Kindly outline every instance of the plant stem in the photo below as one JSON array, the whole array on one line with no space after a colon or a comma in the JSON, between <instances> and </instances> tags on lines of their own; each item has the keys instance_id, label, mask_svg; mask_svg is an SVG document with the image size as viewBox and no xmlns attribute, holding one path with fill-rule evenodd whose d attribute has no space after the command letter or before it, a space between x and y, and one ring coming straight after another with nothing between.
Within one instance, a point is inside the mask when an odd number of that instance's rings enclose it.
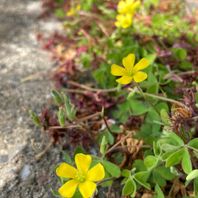
<instances>
[{"instance_id":1,"label":"plant stem","mask_svg":"<svg viewBox=\"0 0 198 198\"><path fill-rule=\"evenodd\" d=\"M186 147L193 150L198 153L198 149L195 148L188 145L185 145Z\"/></svg>"},{"instance_id":2,"label":"plant stem","mask_svg":"<svg viewBox=\"0 0 198 198\"><path fill-rule=\"evenodd\" d=\"M168 98L161 96L153 94L143 92L144 96L152 97L153 98L168 102L175 104L176 104L183 107L188 109L188 107L184 104L180 102L173 99ZM135 91L140 94L141 94L140 91ZM132 91L131 87L130 89L129 87L129 91Z\"/></svg>"},{"instance_id":3,"label":"plant stem","mask_svg":"<svg viewBox=\"0 0 198 198\"><path fill-rule=\"evenodd\" d=\"M80 84L76 82L72 81L68 81L67 83L76 87L78 87L85 90L95 92L113 92L117 91L117 87L112 88L108 89L102 89L92 88L88 86Z\"/></svg>"},{"instance_id":4,"label":"plant stem","mask_svg":"<svg viewBox=\"0 0 198 198\"><path fill-rule=\"evenodd\" d=\"M95 113L90 115L80 118L77 119L78 122L82 122L95 117L101 116L101 112L97 112Z\"/></svg>"},{"instance_id":5,"label":"plant stem","mask_svg":"<svg viewBox=\"0 0 198 198\"><path fill-rule=\"evenodd\" d=\"M99 182L98 181L98 185L100 185L105 182L110 181L116 178L112 177L109 177L111 178L106 178L103 180Z\"/></svg>"},{"instance_id":6,"label":"plant stem","mask_svg":"<svg viewBox=\"0 0 198 198\"><path fill-rule=\"evenodd\" d=\"M107 129L110 133L113 133L111 130L105 117L103 116L102 118Z\"/></svg>"}]
</instances>

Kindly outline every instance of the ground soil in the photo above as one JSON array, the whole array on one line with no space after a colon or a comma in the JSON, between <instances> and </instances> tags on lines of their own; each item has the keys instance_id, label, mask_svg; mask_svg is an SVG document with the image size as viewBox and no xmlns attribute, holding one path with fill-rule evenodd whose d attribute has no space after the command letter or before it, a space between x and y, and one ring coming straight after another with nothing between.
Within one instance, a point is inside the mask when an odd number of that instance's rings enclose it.
<instances>
[{"instance_id":1,"label":"ground soil","mask_svg":"<svg viewBox=\"0 0 198 198\"><path fill-rule=\"evenodd\" d=\"M53 197L50 190L52 186L56 188L56 181L53 166L57 164L61 159L59 149L54 147L42 157L40 161L35 161L35 155L43 150L48 143L48 140L42 138L41 131L33 125L28 114L29 109L39 112L41 108L48 100L50 91L52 88L52 84L49 78L43 75L53 68L53 63L50 59L48 53L42 50L36 38L38 32L48 33L55 28L59 28L59 24L51 19L45 21L37 19L41 11L41 7L39 1L31 0L1 0L0 7L0 198L25 198Z\"/></svg>"}]
</instances>

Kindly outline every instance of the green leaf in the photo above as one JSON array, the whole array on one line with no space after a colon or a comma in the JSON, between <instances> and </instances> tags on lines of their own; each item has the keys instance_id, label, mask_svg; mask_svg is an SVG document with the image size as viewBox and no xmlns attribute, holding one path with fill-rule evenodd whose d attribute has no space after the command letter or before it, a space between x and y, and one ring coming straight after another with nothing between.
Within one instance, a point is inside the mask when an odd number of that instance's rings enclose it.
<instances>
[{"instance_id":1,"label":"green leaf","mask_svg":"<svg viewBox=\"0 0 198 198\"><path fill-rule=\"evenodd\" d=\"M104 160L103 159L102 163L104 166L107 172L114 177L118 178L119 176L120 178L121 173L120 168L116 165L108 161Z\"/></svg>"},{"instance_id":2,"label":"green leaf","mask_svg":"<svg viewBox=\"0 0 198 198\"><path fill-rule=\"evenodd\" d=\"M190 181L196 178L198 178L198 169L194 169L196 170L191 171L186 178L187 181Z\"/></svg>"},{"instance_id":3,"label":"green leaf","mask_svg":"<svg viewBox=\"0 0 198 198\"><path fill-rule=\"evenodd\" d=\"M112 132L112 133L116 133L117 134L122 132L121 128L117 125L115 124L110 127L110 128Z\"/></svg>"},{"instance_id":4,"label":"green leaf","mask_svg":"<svg viewBox=\"0 0 198 198\"><path fill-rule=\"evenodd\" d=\"M142 171L147 171L147 169L145 165L143 160L135 160L132 167L135 169L136 169L137 172Z\"/></svg>"},{"instance_id":5,"label":"green leaf","mask_svg":"<svg viewBox=\"0 0 198 198\"><path fill-rule=\"evenodd\" d=\"M161 27L161 24L164 24L165 19L166 21L164 14L163 16L160 12L160 14L155 14L152 18L152 24L153 28L157 28L156 29Z\"/></svg>"},{"instance_id":6,"label":"green leaf","mask_svg":"<svg viewBox=\"0 0 198 198\"><path fill-rule=\"evenodd\" d=\"M146 182L148 179L150 175L150 172L146 171L142 171L137 173L134 175L135 180L141 185L147 189L151 190L150 189L150 184Z\"/></svg>"},{"instance_id":7,"label":"green leaf","mask_svg":"<svg viewBox=\"0 0 198 198\"><path fill-rule=\"evenodd\" d=\"M55 0L56 2L60 4L64 3L64 0Z\"/></svg>"},{"instance_id":8,"label":"green leaf","mask_svg":"<svg viewBox=\"0 0 198 198\"><path fill-rule=\"evenodd\" d=\"M170 144L165 143L161 145L161 149L167 152L176 150L181 147L179 146L172 145Z\"/></svg>"},{"instance_id":9,"label":"green leaf","mask_svg":"<svg viewBox=\"0 0 198 198\"><path fill-rule=\"evenodd\" d=\"M110 75L110 66L107 64L101 63L103 64L100 64L99 68L92 72L92 74L95 80L100 88L111 88L116 86L116 84L115 77L112 75Z\"/></svg>"},{"instance_id":10,"label":"green leaf","mask_svg":"<svg viewBox=\"0 0 198 198\"><path fill-rule=\"evenodd\" d=\"M172 50L173 54L177 59L181 60L185 60L187 57L187 51L185 49L181 48L173 48Z\"/></svg>"},{"instance_id":11,"label":"green leaf","mask_svg":"<svg viewBox=\"0 0 198 198\"><path fill-rule=\"evenodd\" d=\"M150 9L151 6L155 6L155 7L159 4L159 0L148 0L144 1L144 6L148 9Z\"/></svg>"},{"instance_id":12,"label":"green leaf","mask_svg":"<svg viewBox=\"0 0 198 198\"><path fill-rule=\"evenodd\" d=\"M152 183L158 184L161 188L162 187L166 186L166 180L171 181L169 180L173 180L176 176L175 174L171 173L170 168L167 168L163 166L159 166L161 167L156 167L156 168L152 170L152 175L151 180L152 178Z\"/></svg>"},{"instance_id":13,"label":"green leaf","mask_svg":"<svg viewBox=\"0 0 198 198\"><path fill-rule=\"evenodd\" d=\"M60 192L54 191L56 190L51 189L51 192L54 197L56 197L60 198L62 196L58 193Z\"/></svg>"},{"instance_id":14,"label":"green leaf","mask_svg":"<svg viewBox=\"0 0 198 198\"><path fill-rule=\"evenodd\" d=\"M106 151L107 145L107 141L105 135L102 137L102 140L100 146L100 153L104 156Z\"/></svg>"},{"instance_id":15,"label":"green leaf","mask_svg":"<svg viewBox=\"0 0 198 198\"><path fill-rule=\"evenodd\" d=\"M198 149L198 138L195 138L191 140L188 144L189 146L194 148L197 149Z\"/></svg>"},{"instance_id":16,"label":"green leaf","mask_svg":"<svg viewBox=\"0 0 198 198\"><path fill-rule=\"evenodd\" d=\"M67 118L71 121L73 121L74 120L76 115L76 111L75 107L71 102L68 96L63 94L62 92L62 95L64 99L64 105Z\"/></svg>"},{"instance_id":17,"label":"green leaf","mask_svg":"<svg viewBox=\"0 0 198 198\"><path fill-rule=\"evenodd\" d=\"M166 180L165 179L160 176L162 175L157 174L159 173L154 170L156 169L153 169L151 179L149 182L153 182L151 183L157 184L161 187L167 186L166 185Z\"/></svg>"},{"instance_id":18,"label":"green leaf","mask_svg":"<svg viewBox=\"0 0 198 198\"><path fill-rule=\"evenodd\" d=\"M164 130L163 135L160 141L163 141L160 143L164 142L177 146L183 146L184 144L183 140L178 136L174 133L173 132L165 131Z\"/></svg>"},{"instance_id":19,"label":"green leaf","mask_svg":"<svg viewBox=\"0 0 198 198\"><path fill-rule=\"evenodd\" d=\"M123 177L127 177L127 178L131 175L131 171L127 169L123 169L121 173L121 174Z\"/></svg>"},{"instance_id":20,"label":"green leaf","mask_svg":"<svg viewBox=\"0 0 198 198\"><path fill-rule=\"evenodd\" d=\"M86 153L83 147L82 146L78 146L76 148L75 147L74 156L79 153L84 153L85 154Z\"/></svg>"},{"instance_id":21,"label":"green leaf","mask_svg":"<svg viewBox=\"0 0 198 198\"><path fill-rule=\"evenodd\" d=\"M149 123L151 126L152 132L155 133L157 132L155 131L159 131L161 127L161 124L158 124L162 121L161 120L159 113L153 108L151 108L147 114L145 118L145 122Z\"/></svg>"},{"instance_id":22,"label":"green leaf","mask_svg":"<svg viewBox=\"0 0 198 198\"><path fill-rule=\"evenodd\" d=\"M73 162L71 158L68 153L64 152L63 155L63 160L69 164L71 164L71 166Z\"/></svg>"},{"instance_id":23,"label":"green leaf","mask_svg":"<svg viewBox=\"0 0 198 198\"><path fill-rule=\"evenodd\" d=\"M154 141L153 144L153 151L155 155L155 156L159 156L161 153L161 149L159 144L157 143L159 142Z\"/></svg>"},{"instance_id":24,"label":"green leaf","mask_svg":"<svg viewBox=\"0 0 198 198\"><path fill-rule=\"evenodd\" d=\"M94 3L94 0L85 0L87 1L83 1L81 4L82 6L82 10L88 11L91 10L92 7Z\"/></svg>"},{"instance_id":25,"label":"green leaf","mask_svg":"<svg viewBox=\"0 0 198 198\"><path fill-rule=\"evenodd\" d=\"M29 110L29 114L33 122L36 126L41 127L42 125L38 115L34 112L31 110Z\"/></svg>"},{"instance_id":26,"label":"green leaf","mask_svg":"<svg viewBox=\"0 0 198 198\"><path fill-rule=\"evenodd\" d=\"M161 189L157 183L155 186L155 190L156 196L155 194L154 198L164 198L165 197Z\"/></svg>"},{"instance_id":27,"label":"green leaf","mask_svg":"<svg viewBox=\"0 0 198 198\"><path fill-rule=\"evenodd\" d=\"M159 89L159 85L158 81L156 77L157 76L152 73L154 72L148 72L148 77L147 81L142 82L142 87L146 88L146 91L147 93L158 94ZM153 102L151 101L156 101L156 99L152 98L147 98L148 101Z\"/></svg>"},{"instance_id":28,"label":"green leaf","mask_svg":"<svg viewBox=\"0 0 198 198\"><path fill-rule=\"evenodd\" d=\"M184 151L183 147L182 149L179 150L170 155L166 160L166 165L164 166L169 167L179 164L183 157Z\"/></svg>"},{"instance_id":29,"label":"green leaf","mask_svg":"<svg viewBox=\"0 0 198 198\"><path fill-rule=\"evenodd\" d=\"M171 156L171 155L177 151L177 149L175 150L168 151L162 154L162 158L163 160L167 160L167 158Z\"/></svg>"},{"instance_id":30,"label":"green leaf","mask_svg":"<svg viewBox=\"0 0 198 198\"><path fill-rule=\"evenodd\" d=\"M158 158L154 156L150 155L148 156L144 159L144 163L148 170L152 169L156 167L158 163Z\"/></svg>"},{"instance_id":31,"label":"green leaf","mask_svg":"<svg viewBox=\"0 0 198 198\"><path fill-rule=\"evenodd\" d=\"M153 64L157 56L157 54L150 54L144 57L148 60L150 65Z\"/></svg>"},{"instance_id":32,"label":"green leaf","mask_svg":"<svg viewBox=\"0 0 198 198\"><path fill-rule=\"evenodd\" d=\"M185 148L184 151L182 161L182 168L185 173L188 174L192 171L192 165L190 156L189 152L187 148Z\"/></svg>"},{"instance_id":33,"label":"green leaf","mask_svg":"<svg viewBox=\"0 0 198 198\"><path fill-rule=\"evenodd\" d=\"M160 114L162 122L166 125L170 126L171 125L171 121L167 111L165 109L161 109Z\"/></svg>"},{"instance_id":34,"label":"green leaf","mask_svg":"<svg viewBox=\"0 0 198 198\"><path fill-rule=\"evenodd\" d=\"M58 113L57 112L58 118L58 120L61 127L64 127L65 125L66 118L64 110L62 107L60 107Z\"/></svg>"},{"instance_id":35,"label":"green leaf","mask_svg":"<svg viewBox=\"0 0 198 198\"><path fill-rule=\"evenodd\" d=\"M184 70L192 70L192 66L193 66L191 62L185 60L181 62L179 66L179 68L180 68Z\"/></svg>"},{"instance_id":36,"label":"green leaf","mask_svg":"<svg viewBox=\"0 0 198 198\"><path fill-rule=\"evenodd\" d=\"M52 90L51 93L51 95L56 105L58 105L58 106L63 104L63 99L60 93L55 90Z\"/></svg>"},{"instance_id":37,"label":"green leaf","mask_svg":"<svg viewBox=\"0 0 198 198\"><path fill-rule=\"evenodd\" d=\"M129 101L130 106L131 110L131 114L134 115L140 115L144 114L149 111L149 106L144 102L139 101L141 100L132 99L132 97Z\"/></svg>"},{"instance_id":38,"label":"green leaf","mask_svg":"<svg viewBox=\"0 0 198 198\"><path fill-rule=\"evenodd\" d=\"M198 178L195 178L194 181L194 187L195 197L198 197Z\"/></svg>"},{"instance_id":39,"label":"green leaf","mask_svg":"<svg viewBox=\"0 0 198 198\"><path fill-rule=\"evenodd\" d=\"M77 189L75 192L75 193L72 198L82 198L82 196L79 190ZM62 197L61 196L61 198L62 198Z\"/></svg>"},{"instance_id":40,"label":"green leaf","mask_svg":"<svg viewBox=\"0 0 198 198\"><path fill-rule=\"evenodd\" d=\"M105 134L106 135L106 139L107 139L110 145L112 145L114 142L114 136L107 130Z\"/></svg>"},{"instance_id":41,"label":"green leaf","mask_svg":"<svg viewBox=\"0 0 198 198\"><path fill-rule=\"evenodd\" d=\"M147 114L146 114L144 122L141 127L140 132L137 134L139 138L144 140L146 143L151 144L152 144L152 142L158 139L158 138L161 134L161 125L159 123L161 120L159 115L155 109L151 108L150 108Z\"/></svg>"},{"instance_id":42,"label":"green leaf","mask_svg":"<svg viewBox=\"0 0 198 198\"><path fill-rule=\"evenodd\" d=\"M167 168L163 166L159 166L161 167L158 167L155 169L154 170L156 173L166 180L170 181L171 180L176 176L172 173L171 174L170 168Z\"/></svg>"},{"instance_id":43,"label":"green leaf","mask_svg":"<svg viewBox=\"0 0 198 198\"><path fill-rule=\"evenodd\" d=\"M122 195L125 196L131 195L133 198L135 196L136 190L136 184L133 179L131 179L129 178L126 182L124 186L122 191Z\"/></svg>"},{"instance_id":44,"label":"green leaf","mask_svg":"<svg viewBox=\"0 0 198 198\"><path fill-rule=\"evenodd\" d=\"M55 16L59 18L64 18L65 16L65 11L64 10L60 8L61 9L56 9L55 12Z\"/></svg>"}]
</instances>

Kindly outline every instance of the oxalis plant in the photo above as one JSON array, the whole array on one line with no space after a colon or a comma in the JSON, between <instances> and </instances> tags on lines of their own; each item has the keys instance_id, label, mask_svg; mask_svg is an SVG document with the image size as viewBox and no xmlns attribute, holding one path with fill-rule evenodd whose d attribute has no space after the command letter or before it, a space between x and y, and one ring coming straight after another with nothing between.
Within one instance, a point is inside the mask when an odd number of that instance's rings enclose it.
<instances>
[{"instance_id":1,"label":"oxalis plant","mask_svg":"<svg viewBox=\"0 0 198 198\"><path fill-rule=\"evenodd\" d=\"M31 111L30 114L35 124L50 134L53 138L53 143L59 143L60 138L64 139L62 135L63 131L66 133L75 130L84 142L91 138L95 145L96 150L78 148L74 151L70 152L64 152L62 162L56 166L55 173L60 182L59 188L52 190L54 196L67 198L76 197L74 198L110 197L111 190L116 191L118 197L139 197L143 194L148 197L160 198L167 197L174 197L180 190L183 197L198 197L198 171L197 167L198 155L198 138L193 138L193 131L182 126L183 120L192 118L192 112L189 106L182 102L178 101L177 97L170 97L170 91L174 88L169 78L164 78L168 73L164 67L160 64L155 62L159 57L151 50L144 50L131 38L129 28L132 26L136 11L141 7L141 1L127 0L120 0L118 4L114 23L117 28L108 41L108 49L106 54L109 58L108 65L102 64L93 74L94 80L105 89L97 89L77 84L82 90L64 88L60 91L53 90L51 94L53 105L52 113L46 112L42 115L38 115ZM86 95L89 91L94 92L91 96L97 93L109 93L111 98L120 99L125 102L118 102L117 107L112 110L106 110L104 106L101 111L86 117L80 117L80 109L72 101L73 98L67 93L81 93ZM173 53L178 63L187 61L187 52L181 48L174 48ZM88 119L96 118L97 115L99 120L105 122L96 134L92 134L91 122L86 123ZM80 13L81 6L75 5L65 16L73 16ZM138 119L130 123L131 128L123 127L122 123L126 123L126 121L131 115ZM136 21L136 29L146 34L150 34L145 27L143 32L140 27L145 25ZM161 33L158 20L154 20L153 26L157 25L157 34ZM105 116L114 117L113 121L109 123ZM153 35L156 28L147 27ZM117 84L117 87L111 88L107 88L109 84L113 85ZM147 1L154 5L158 1ZM166 26L164 32L171 30ZM127 46L123 49L120 43ZM141 126L135 126L139 121ZM161 17L165 22L165 16ZM115 60L123 60L116 62ZM197 86L197 82L193 83ZM188 187L189 191L185 191ZM108 10L103 9L104 12Z\"/></svg>"},{"instance_id":2,"label":"oxalis plant","mask_svg":"<svg viewBox=\"0 0 198 198\"><path fill-rule=\"evenodd\" d=\"M175 131L172 131L171 120L165 108L161 108L160 112L161 124L163 128L162 132L157 141L154 141L152 146L142 144L141 146L144 150L143 159L136 159L131 165L131 167L124 167L120 168L117 164L108 160L108 154L112 151L116 149L121 141L111 147L109 145L109 139L105 134L100 141L100 147L98 155L93 155L77 151L74 157L75 165L71 157L67 154L65 154L65 161L58 165L56 169L56 175L59 177L62 184L57 192L53 191L54 195L61 197L94 197L98 193L97 188L111 186L113 182L117 182L119 181L122 188L122 194L119 196L125 196L136 197L137 193L141 188L146 189L151 193L153 197L161 198L165 197L163 189L169 181L173 181L173 185L177 185L180 179L184 180L187 187L192 181L194 190L192 197L198 196L198 169L195 169L198 156L198 138L191 139L181 135L183 134L177 135ZM188 109L184 104L174 100L160 96L143 92L139 83L145 80L148 76L143 70L149 66L149 60L142 58L139 62L135 64L135 55L131 53L122 59L123 67L115 64L111 65L111 75L119 76L116 81L120 84L126 85L132 82L135 84L132 88L128 87L129 92L128 99L129 100L139 94L144 100L151 98L168 102L176 105L181 108ZM52 97L56 105L59 106L57 114L58 121L61 127L64 127L70 123L74 122L76 115L76 109L68 97L64 94L56 91L52 91ZM37 125L41 125L39 118L36 114L31 113L32 118ZM125 135L125 139L132 136L132 132L128 131ZM148 99L151 108L155 109ZM100 112L102 117L104 112ZM155 119L152 124L156 124ZM171 197L171 189L169 193ZM142 108L140 105L138 108Z\"/></svg>"}]
</instances>

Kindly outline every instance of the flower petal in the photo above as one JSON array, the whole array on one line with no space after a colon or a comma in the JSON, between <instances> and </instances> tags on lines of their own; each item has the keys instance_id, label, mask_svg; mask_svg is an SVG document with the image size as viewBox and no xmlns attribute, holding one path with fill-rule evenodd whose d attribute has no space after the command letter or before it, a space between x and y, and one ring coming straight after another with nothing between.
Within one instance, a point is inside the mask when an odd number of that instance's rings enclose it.
<instances>
[{"instance_id":1,"label":"flower petal","mask_svg":"<svg viewBox=\"0 0 198 198\"><path fill-rule=\"evenodd\" d=\"M87 179L90 181L92 181L96 182L101 180L105 177L105 173L104 168L102 165L102 164L99 163L96 165L88 171Z\"/></svg>"},{"instance_id":2,"label":"flower petal","mask_svg":"<svg viewBox=\"0 0 198 198\"><path fill-rule=\"evenodd\" d=\"M119 66L115 64L114 63L111 67L111 74L115 76L122 76L126 74L126 70L122 67Z\"/></svg>"},{"instance_id":3,"label":"flower petal","mask_svg":"<svg viewBox=\"0 0 198 198\"><path fill-rule=\"evenodd\" d=\"M73 197L74 194L79 183L77 181L73 180L69 180L69 181L65 183L65 184L60 187L58 191L62 197L66 198L70 198Z\"/></svg>"},{"instance_id":4,"label":"flower petal","mask_svg":"<svg viewBox=\"0 0 198 198\"><path fill-rule=\"evenodd\" d=\"M119 82L118 83L125 85L130 83L133 79L133 77L129 76L123 76L115 81Z\"/></svg>"},{"instance_id":5,"label":"flower petal","mask_svg":"<svg viewBox=\"0 0 198 198\"><path fill-rule=\"evenodd\" d=\"M131 26L132 22L132 15L130 14L123 14L125 15L120 14L119 15L118 14L116 18L117 22L116 20L115 25L118 27L127 28Z\"/></svg>"},{"instance_id":6,"label":"flower petal","mask_svg":"<svg viewBox=\"0 0 198 198\"><path fill-rule=\"evenodd\" d=\"M75 158L75 162L78 170L84 172L85 174L88 170L90 166L92 159L91 155L86 155L81 153L77 153L79 154L76 154Z\"/></svg>"},{"instance_id":7,"label":"flower petal","mask_svg":"<svg viewBox=\"0 0 198 198\"><path fill-rule=\"evenodd\" d=\"M131 53L132 54L128 54L128 56L124 57L122 61L123 64L127 71L131 74L131 72L132 72L135 60L135 55Z\"/></svg>"},{"instance_id":8,"label":"flower petal","mask_svg":"<svg viewBox=\"0 0 198 198\"><path fill-rule=\"evenodd\" d=\"M84 198L88 198L92 197L96 189L96 184L90 181L86 181L84 182L79 184L79 190L81 194L83 197Z\"/></svg>"},{"instance_id":9,"label":"flower petal","mask_svg":"<svg viewBox=\"0 0 198 198\"><path fill-rule=\"evenodd\" d=\"M137 71L142 70L149 66L149 62L146 58L142 58L134 67L134 69L133 67L134 71Z\"/></svg>"},{"instance_id":10,"label":"flower petal","mask_svg":"<svg viewBox=\"0 0 198 198\"><path fill-rule=\"evenodd\" d=\"M126 11L126 2L122 0L120 1L119 2L117 8L118 12L121 14L126 13L127 9Z\"/></svg>"},{"instance_id":11,"label":"flower petal","mask_svg":"<svg viewBox=\"0 0 198 198\"><path fill-rule=\"evenodd\" d=\"M56 168L56 172L57 176L67 178L74 178L76 176L77 172L77 170L73 167L70 165L66 163L62 163Z\"/></svg>"},{"instance_id":12,"label":"flower petal","mask_svg":"<svg viewBox=\"0 0 198 198\"><path fill-rule=\"evenodd\" d=\"M133 77L134 77L134 81L136 82L140 82L144 81L147 77L147 74L144 72L139 71L135 73Z\"/></svg>"}]
</instances>

